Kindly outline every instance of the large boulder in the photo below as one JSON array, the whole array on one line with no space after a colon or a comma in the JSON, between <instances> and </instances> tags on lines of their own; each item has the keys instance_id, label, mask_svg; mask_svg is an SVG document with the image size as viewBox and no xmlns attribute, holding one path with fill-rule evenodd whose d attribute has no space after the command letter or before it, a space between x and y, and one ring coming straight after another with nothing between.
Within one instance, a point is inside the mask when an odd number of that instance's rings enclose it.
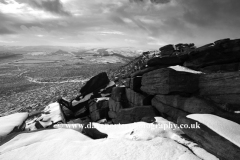
<instances>
[{"instance_id":1,"label":"large boulder","mask_svg":"<svg viewBox=\"0 0 240 160\"><path fill-rule=\"evenodd\" d=\"M164 114L168 116L169 118L170 116L170 119L168 118L170 120L174 122L177 122L178 117L181 116L185 116L189 114L189 113L186 112L181 110L174 107L169 106L165 104L160 101L155 97L152 100L152 106L154 106L159 112Z\"/></svg>"},{"instance_id":2,"label":"large boulder","mask_svg":"<svg viewBox=\"0 0 240 160\"><path fill-rule=\"evenodd\" d=\"M110 81L108 77L106 72L102 72L95 76L90 79L80 90L81 95L84 96L88 94L93 92L97 92L104 88L108 85Z\"/></svg>"},{"instance_id":3,"label":"large boulder","mask_svg":"<svg viewBox=\"0 0 240 160\"><path fill-rule=\"evenodd\" d=\"M240 125L230 121L217 116L206 114L192 114L194 115L189 115L186 117L179 117L178 121L178 125L181 126L182 131L199 144L205 149L209 152L215 155L219 158L223 160L233 160L240 159L240 140L239 136L240 132Z\"/></svg>"},{"instance_id":4,"label":"large boulder","mask_svg":"<svg viewBox=\"0 0 240 160\"><path fill-rule=\"evenodd\" d=\"M229 42L231 40L228 38L224 39L221 39L214 42L215 45L220 46L221 46Z\"/></svg>"},{"instance_id":5,"label":"large boulder","mask_svg":"<svg viewBox=\"0 0 240 160\"><path fill-rule=\"evenodd\" d=\"M154 117L159 115L159 114L154 107L150 106L137 106L133 108L130 108L122 109L117 113L117 117L112 121L116 124L120 123L121 124L125 124L130 123L137 122L141 121L143 117Z\"/></svg>"},{"instance_id":6,"label":"large boulder","mask_svg":"<svg viewBox=\"0 0 240 160\"><path fill-rule=\"evenodd\" d=\"M171 44L167 45L166 45L158 49L161 51L174 51L175 50L173 45Z\"/></svg>"},{"instance_id":7,"label":"large boulder","mask_svg":"<svg viewBox=\"0 0 240 160\"><path fill-rule=\"evenodd\" d=\"M141 90L146 93L151 95L162 94L167 94L179 92L182 93L193 93L198 91L198 83L199 75L187 72L182 72L169 68L162 68L164 69L160 69L149 72L143 75L142 80L142 85Z\"/></svg>"}]
</instances>

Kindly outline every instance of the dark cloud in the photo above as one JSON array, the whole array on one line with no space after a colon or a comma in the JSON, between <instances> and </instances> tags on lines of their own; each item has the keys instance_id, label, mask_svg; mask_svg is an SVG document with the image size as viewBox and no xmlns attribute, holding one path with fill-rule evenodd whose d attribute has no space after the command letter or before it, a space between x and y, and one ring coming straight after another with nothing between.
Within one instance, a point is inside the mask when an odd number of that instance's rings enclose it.
<instances>
[{"instance_id":1,"label":"dark cloud","mask_svg":"<svg viewBox=\"0 0 240 160\"><path fill-rule=\"evenodd\" d=\"M0 35L14 34L15 32L11 30L6 28L7 27L1 26L0 27Z\"/></svg>"},{"instance_id":2,"label":"dark cloud","mask_svg":"<svg viewBox=\"0 0 240 160\"><path fill-rule=\"evenodd\" d=\"M140 1L140 3L145 1L143 0L128 0L131 2L139 3Z\"/></svg>"},{"instance_id":3,"label":"dark cloud","mask_svg":"<svg viewBox=\"0 0 240 160\"><path fill-rule=\"evenodd\" d=\"M229 26L234 25L240 25L240 17L239 19L240 11L240 1L238 0L210 0L206 1L192 0L181 0L179 1L178 1L180 5L184 7L185 11L183 17L187 22L200 26L205 26L209 27L210 26L219 25L220 28L221 26L222 25L226 26L225 25Z\"/></svg>"},{"instance_id":4,"label":"dark cloud","mask_svg":"<svg viewBox=\"0 0 240 160\"><path fill-rule=\"evenodd\" d=\"M150 0L151 3L156 4L165 4L170 2L172 0ZM129 0L130 2L141 3L146 2L149 0Z\"/></svg>"},{"instance_id":5,"label":"dark cloud","mask_svg":"<svg viewBox=\"0 0 240 160\"><path fill-rule=\"evenodd\" d=\"M149 0L153 3L158 4L165 4L170 2L172 0Z\"/></svg>"},{"instance_id":6,"label":"dark cloud","mask_svg":"<svg viewBox=\"0 0 240 160\"><path fill-rule=\"evenodd\" d=\"M51 13L64 16L71 16L71 13L70 12L65 10L63 5L61 1L59 0L18 0L18 2L26 3L35 8L39 9L44 10Z\"/></svg>"},{"instance_id":7,"label":"dark cloud","mask_svg":"<svg viewBox=\"0 0 240 160\"><path fill-rule=\"evenodd\" d=\"M0 0L0 3L7 4L9 3L5 0Z\"/></svg>"}]
</instances>

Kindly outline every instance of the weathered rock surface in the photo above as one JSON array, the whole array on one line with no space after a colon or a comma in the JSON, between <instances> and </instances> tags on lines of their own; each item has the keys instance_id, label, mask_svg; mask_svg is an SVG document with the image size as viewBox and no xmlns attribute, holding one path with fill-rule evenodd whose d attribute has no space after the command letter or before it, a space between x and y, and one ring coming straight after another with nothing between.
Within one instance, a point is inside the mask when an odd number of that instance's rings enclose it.
<instances>
[{"instance_id":1,"label":"weathered rock surface","mask_svg":"<svg viewBox=\"0 0 240 160\"><path fill-rule=\"evenodd\" d=\"M186 112L181 110L174 107L172 107L162 103L163 102L158 101L156 97L155 96L152 100L152 106L153 106L161 113L163 113L170 117L172 118L170 119L174 122L177 122L178 117L181 116L185 116L189 114L189 113Z\"/></svg>"},{"instance_id":2,"label":"weathered rock surface","mask_svg":"<svg viewBox=\"0 0 240 160\"><path fill-rule=\"evenodd\" d=\"M174 46L171 44L164 46L158 49L162 52L163 51L174 51Z\"/></svg>"},{"instance_id":3,"label":"weathered rock surface","mask_svg":"<svg viewBox=\"0 0 240 160\"><path fill-rule=\"evenodd\" d=\"M184 97L177 95L156 95L155 98L158 101L169 106L179 109L186 112L194 114L194 113L205 114L212 114L217 115L226 119L228 119L235 122L240 124L240 117L236 114L230 113L218 108L218 106L211 102L197 97L189 97L191 98Z\"/></svg>"},{"instance_id":4,"label":"weathered rock surface","mask_svg":"<svg viewBox=\"0 0 240 160\"><path fill-rule=\"evenodd\" d=\"M89 105L89 109L90 113L103 108L109 108L109 104L108 100L104 100L97 102L93 101L95 100L90 100Z\"/></svg>"},{"instance_id":5,"label":"weathered rock surface","mask_svg":"<svg viewBox=\"0 0 240 160\"><path fill-rule=\"evenodd\" d=\"M130 105L135 106L141 106L150 105L151 103L152 96L145 96L132 90L128 88L126 88L126 96Z\"/></svg>"},{"instance_id":6,"label":"weathered rock surface","mask_svg":"<svg viewBox=\"0 0 240 160\"><path fill-rule=\"evenodd\" d=\"M218 134L203 124L199 122L198 123L200 124L200 128L182 128L183 132L202 146L209 152L215 155L219 158L225 160L233 160L240 159L240 148L228 140ZM195 125L197 121L193 120L183 116L182 118L182 116L178 118L178 125L186 125L191 126Z\"/></svg>"},{"instance_id":7,"label":"weathered rock surface","mask_svg":"<svg viewBox=\"0 0 240 160\"><path fill-rule=\"evenodd\" d=\"M125 87L129 88L130 86L131 78L126 78L124 82Z\"/></svg>"},{"instance_id":8,"label":"weathered rock surface","mask_svg":"<svg viewBox=\"0 0 240 160\"><path fill-rule=\"evenodd\" d=\"M205 73L209 73L224 72L230 72L239 71L240 69L240 63L229 63L231 64L226 64L214 65L206 67L205 67L201 69L200 70Z\"/></svg>"},{"instance_id":9,"label":"weathered rock surface","mask_svg":"<svg viewBox=\"0 0 240 160\"><path fill-rule=\"evenodd\" d=\"M236 94L226 94L212 95L208 95L207 97L217 103L227 105L227 110L232 111L239 111L240 109L240 101L239 96L240 98L240 93ZM226 104L230 104L228 105Z\"/></svg>"},{"instance_id":10,"label":"weathered rock surface","mask_svg":"<svg viewBox=\"0 0 240 160\"><path fill-rule=\"evenodd\" d=\"M116 112L110 110L108 113L109 118L114 119L118 116L117 115Z\"/></svg>"},{"instance_id":11,"label":"weathered rock surface","mask_svg":"<svg viewBox=\"0 0 240 160\"><path fill-rule=\"evenodd\" d=\"M112 89L111 98L114 100L120 102L123 98L125 95L125 87L115 87Z\"/></svg>"},{"instance_id":12,"label":"weathered rock surface","mask_svg":"<svg viewBox=\"0 0 240 160\"><path fill-rule=\"evenodd\" d=\"M184 66L195 69L204 67L212 65L228 63L240 62L240 50L239 43L240 45L240 40L230 40L232 41L227 41L220 43L220 42L213 46L208 46L202 50L203 49L199 50L197 49L191 53L188 59L184 64Z\"/></svg>"},{"instance_id":13,"label":"weathered rock surface","mask_svg":"<svg viewBox=\"0 0 240 160\"><path fill-rule=\"evenodd\" d=\"M155 99L161 102L166 105L174 107L189 113L217 113L218 111L216 107L214 105L207 101L203 99L196 97L184 97L177 95L157 95L156 94Z\"/></svg>"},{"instance_id":14,"label":"weathered rock surface","mask_svg":"<svg viewBox=\"0 0 240 160\"><path fill-rule=\"evenodd\" d=\"M164 69L160 69L152 71L143 75L142 80L142 85L141 90L146 93L151 95L162 94L167 94L179 92L188 93L193 93L198 91L198 83L199 75L191 73L185 72L179 72L169 68L162 68Z\"/></svg>"},{"instance_id":15,"label":"weathered rock surface","mask_svg":"<svg viewBox=\"0 0 240 160\"><path fill-rule=\"evenodd\" d=\"M136 122L141 121L142 118L145 117L154 117L159 115L159 114L154 107L150 106L136 106L138 107L122 109L117 113L117 117L114 119L113 120L114 123L117 124L119 123L124 124Z\"/></svg>"},{"instance_id":16,"label":"weathered rock surface","mask_svg":"<svg viewBox=\"0 0 240 160\"><path fill-rule=\"evenodd\" d=\"M118 102L114 100L111 98L109 100L109 107L110 111L118 112L122 107L123 109L123 104L122 106L121 102Z\"/></svg>"},{"instance_id":17,"label":"weathered rock surface","mask_svg":"<svg viewBox=\"0 0 240 160\"><path fill-rule=\"evenodd\" d=\"M157 66L155 67L151 67L145 68L141 70L139 70L131 74L131 77L142 76L144 74L157 69L164 68L167 66Z\"/></svg>"},{"instance_id":18,"label":"weathered rock surface","mask_svg":"<svg viewBox=\"0 0 240 160\"><path fill-rule=\"evenodd\" d=\"M177 65L181 65L183 63L179 57L177 56L170 56L168 57L158 57L151 59L147 62L147 65L151 67L155 66L164 65L167 67L168 66Z\"/></svg>"},{"instance_id":19,"label":"weathered rock surface","mask_svg":"<svg viewBox=\"0 0 240 160\"><path fill-rule=\"evenodd\" d=\"M95 122L99 120L107 118L105 119L109 119L108 113L109 109L107 106L106 108L102 108L98 110L94 111L90 113L91 120Z\"/></svg>"},{"instance_id":20,"label":"weathered rock surface","mask_svg":"<svg viewBox=\"0 0 240 160\"><path fill-rule=\"evenodd\" d=\"M203 74L200 76L199 83L199 91L200 95L204 95L204 96L208 95L212 95L231 94L236 94L240 93L240 72L229 72L227 73L217 73Z\"/></svg>"},{"instance_id":21,"label":"weathered rock surface","mask_svg":"<svg viewBox=\"0 0 240 160\"><path fill-rule=\"evenodd\" d=\"M129 87L134 91L139 92L137 91L141 91L140 90L141 85L142 77L138 76L136 77L131 78L130 85Z\"/></svg>"}]
</instances>

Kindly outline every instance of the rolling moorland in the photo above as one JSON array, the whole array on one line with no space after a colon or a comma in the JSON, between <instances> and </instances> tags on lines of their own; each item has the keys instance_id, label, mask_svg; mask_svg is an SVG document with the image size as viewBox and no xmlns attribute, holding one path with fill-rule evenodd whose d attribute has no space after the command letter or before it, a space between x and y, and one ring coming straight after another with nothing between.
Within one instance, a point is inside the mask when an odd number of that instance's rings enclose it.
<instances>
[{"instance_id":1,"label":"rolling moorland","mask_svg":"<svg viewBox=\"0 0 240 160\"><path fill-rule=\"evenodd\" d=\"M11 47L1 46L0 57L0 116L6 115L18 111L25 111L38 110L50 103L55 101L60 96L69 99L74 98L77 94L83 83L92 76L100 72L116 68L123 65L139 55L142 51L136 51L128 48L122 49L82 49L66 47L51 47L47 46L27 47Z\"/></svg>"}]
</instances>

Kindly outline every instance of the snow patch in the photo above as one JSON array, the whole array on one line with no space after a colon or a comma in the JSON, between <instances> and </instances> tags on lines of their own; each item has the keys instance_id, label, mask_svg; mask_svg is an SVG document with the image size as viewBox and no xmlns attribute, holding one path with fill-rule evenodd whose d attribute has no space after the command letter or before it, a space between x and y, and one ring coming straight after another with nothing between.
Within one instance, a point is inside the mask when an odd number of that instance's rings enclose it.
<instances>
[{"instance_id":1,"label":"snow patch","mask_svg":"<svg viewBox=\"0 0 240 160\"><path fill-rule=\"evenodd\" d=\"M200 71L196 71L182 66L177 65L175 66L167 67L173 69L177 71L186 72L197 74L202 74L204 73Z\"/></svg>"},{"instance_id":2,"label":"snow patch","mask_svg":"<svg viewBox=\"0 0 240 160\"><path fill-rule=\"evenodd\" d=\"M3 136L4 136L11 132L14 128L14 127L19 126L27 119L28 115L28 113L26 112L22 113L17 113L2 117L0 117L0 137Z\"/></svg>"},{"instance_id":3,"label":"snow patch","mask_svg":"<svg viewBox=\"0 0 240 160\"><path fill-rule=\"evenodd\" d=\"M228 140L239 147L240 147L240 125L236 123L231 121L214 115L208 114L192 114L187 116L187 118L189 118L199 122L205 125L212 130Z\"/></svg>"}]
</instances>

